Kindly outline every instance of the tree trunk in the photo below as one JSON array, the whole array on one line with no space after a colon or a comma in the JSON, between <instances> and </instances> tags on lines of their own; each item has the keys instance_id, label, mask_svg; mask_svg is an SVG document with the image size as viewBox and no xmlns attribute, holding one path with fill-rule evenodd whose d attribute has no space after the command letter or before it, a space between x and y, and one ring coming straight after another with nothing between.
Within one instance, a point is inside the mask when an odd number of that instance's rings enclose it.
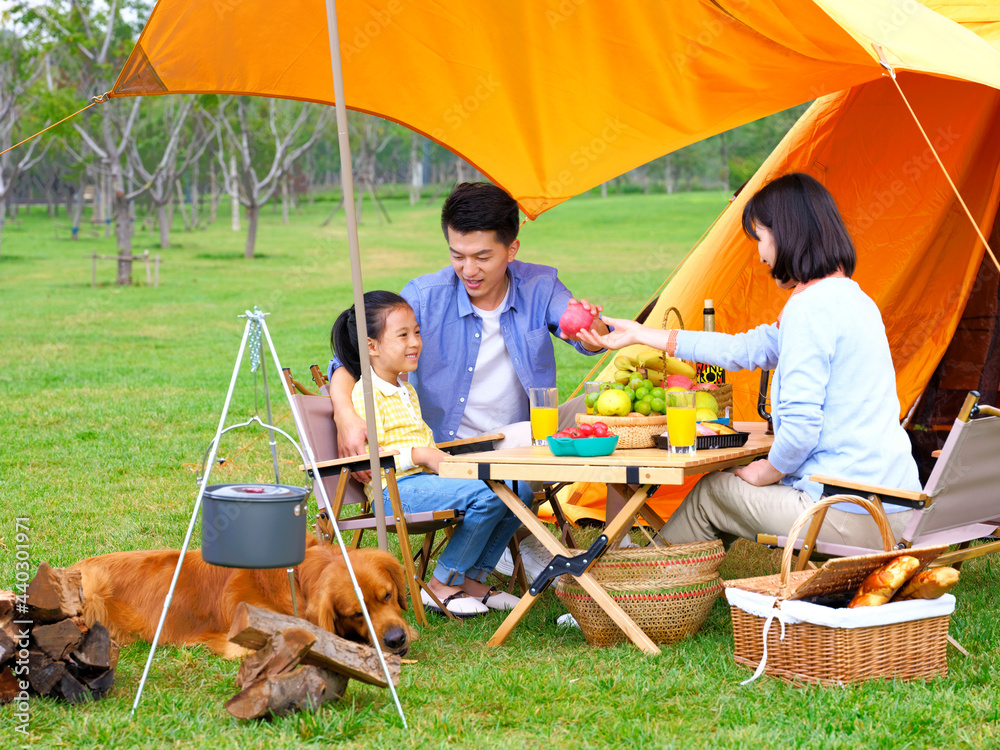
<instances>
[{"instance_id":1,"label":"tree trunk","mask_svg":"<svg viewBox=\"0 0 1000 750\"><path fill-rule=\"evenodd\" d=\"M192 229L196 229L198 225L199 203L199 165L196 159L191 166L191 179L190 184L191 188L191 198L190 209L191 225Z\"/></svg>"},{"instance_id":2,"label":"tree trunk","mask_svg":"<svg viewBox=\"0 0 1000 750\"><path fill-rule=\"evenodd\" d=\"M214 224L217 218L218 199L216 168L214 161L213 160L210 172L210 223Z\"/></svg>"},{"instance_id":3,"label":"tree trunk","mask_svg":"<svg viewBox=\"0 0 1000 750\"><path fill-rule=\"evenodd\" d=\"M608 198L608 184L606 181L601 184L601 198Z\"/></svg>"},{"instance_id":4,"label":"tree trunk","mask_svg":"<svg viewBox=\"0 0 1000 750\"><path fill-rule=\"evenodd\" d=\"M2 251L2 235L5 222L6 209L6 205L4 201L0 201L0 251ZM2 252L0 252L0 257L2 257Z\"/></svg>"},{"instance_id":5,"label":"tree trunk","mask_svg":"<svg viewBox=\"0 0 1000 750\"><path fill-rule=\"evenodd\" d=\"M131 225L129 217L129 202L123 193L116 191L115 200L115 212L117 228L119 256L117 285L132 285L131 271L132 267L131 254Z\"/></svg>"},{"instance_id":6,"label":"tree trunk","mask_svg":"<svg viewBox=\"0 0 1000 750\"><path fill-rule=\"evenodd\" d=\"M255 205L247 208L248 220L248 231L245 252L245 258L250 259L254 258L254 250L259 214L259 207Z\"/></svg>"},{"instance_id":7,"label":"tree trunk","mask_svg":"<svg viewBox=\"0 0 1000 750\"><path fill-rule=\"evenodd\" d=\"M167 218L166 204L159 204L157 207L157 216L159 228L160 244L161 249L165 250L169 249L170 243L170 227Z\"/></svg>"},{"instance_id":8,"label":"tree trunk","mask_svg":"<svg viewBox=\"0 0 1000 750\"><path fill-rule=\"evenodd\" d=\"M238 196L239 187L237 179L236 164L236 156L232 155L230 161L230 173L232 177L231 191L232 231L237 232L240 230L239 204Z\"/></svg>"},{"instance_id":9,"label":"tree trunk","mask_svg":"<svg viewBox=\"0 0 1000 750\"><path fill-rule=\"evenodd\" d=\"M80 188L76 193L76 200L72 210L71 220L71 224L75 231L72 232L72 240L77 241L79 233L78 229L82 217L84 205L84 186L82 182ZM68 214L71 209L67 208Z\"/></svg>"},{"instance_id":10,"label":"tree trunk","mask_svg":"<svg viewBox=\"0 0 1000 750\"><path fill-rule=\"evenodd\" d=\"M111 238L112 220L118 214L119 210L115 198L115 192L118 186L117 180L113 180L112 176L108 176L104 181L106 198L104 202L105 210L105 214L104 218L105 224L105 238Z\"/></svg>"},{"instance_id":11,"label":"tree trunk","mask_svg":"<svg viewBox=\"0 0 1000 750\"><path fill-rule=\"evenodd\" d=\"M289 196L288 175L286 174L281 177L282 218L283 225L289 225Z\"/></svg>"},{"instance_id":12,"label":"tree trunk","mask_svg":"<svg viewBox=\"0 0 1000 750\"><path fill-rule=\"evenodd\" d=\"M177 195L177 201L179 210L181 214L185 232L191 230L192 222L190 222L187 209L187 205L180 179L179 178L175 180L175 184Z\"/></svg>"},{"instance_id":13,"label":"tree trunk","mask_svg":"<svg viewBox=\"0 0 1000 750\"><path fill-rule=\"evenodd\" d=\"M415 132L411 136L410 165L410 188L409 192L410 204L412 206L416 205L420 198L421 187L423 180L423 165L419 157L419 137Z\"/></svg>"}]
</instances>

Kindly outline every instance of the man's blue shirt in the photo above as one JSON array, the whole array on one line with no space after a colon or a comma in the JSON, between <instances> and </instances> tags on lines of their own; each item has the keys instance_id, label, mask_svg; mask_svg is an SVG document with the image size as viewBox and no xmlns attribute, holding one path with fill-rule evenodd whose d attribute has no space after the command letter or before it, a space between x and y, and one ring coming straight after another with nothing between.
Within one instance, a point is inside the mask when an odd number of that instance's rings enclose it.
<instances>
[{"instance_id":1,"label":"man's blue shirt","mask_svg":"<svg viewBox=\"0 0 1000 750\"><path fill-rule=\"evenodd\" d=\"M450 266L437 272L418 277L407 284L400 294L412 305L421 329L423 347L417 370L408 377L417 391L424 419L431 428L436 441L455 439L468 397L481 342L482 320L475 312L467 292ZM573 295L559 279L555 268L514 260L508 266L511 293L500 317L500 330L522 388L556 386L556 367L552 334L559 335L558 322ZM594 354L577 342L568 342L584 354ZM521 421L530 418L526 408ZM340 363L335 360L331 364L331 370Z\"/></svg>"}]
</instances>

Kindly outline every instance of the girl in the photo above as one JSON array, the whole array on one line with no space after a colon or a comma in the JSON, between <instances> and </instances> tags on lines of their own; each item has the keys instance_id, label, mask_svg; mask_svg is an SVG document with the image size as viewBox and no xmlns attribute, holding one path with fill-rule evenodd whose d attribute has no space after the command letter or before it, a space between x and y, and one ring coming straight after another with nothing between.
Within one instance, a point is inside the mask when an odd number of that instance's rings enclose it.
<instances>
[{"instance_id":1,"label":"girl","mask_svg":"<svg viewBox=\"0 0 1000 750\"><path fill-rule=\"evenodd\" d=\"M751 198L743 210L744 233L758 243L759 260L769 266L778 287L794 289L775 323L740 334L653 330L628 320L607 319L615 331L605 337L581 330L581 340L615 349L638 342L680 357L732 369L774 369L771 398L775 439L767 458L729 472L714 472L700 480L660 533L671 544L721 538L728 548L738 536L753 540L758 533L783 535L797 517L821 496L822 486L808 478L816 474L908 490L921 490L907 434L900 425L893 363L879 309L851 278L856 262L854 247L831 195L818 181L803 173L793 173L773 180ZM819 538L826 542L881 548L881 539L873 522L860 507L845 503L830 508ZM897 540L912 512L902 506L885 505Z\"/></svg>"},{"instance_id":2,"label":"girl","mask_svg":"<svg viewBox=\"0 0 1000 750\"><path fill-rule=\"evenodd\" d=\"M420 332L412 309L403 297L389 291L373 291L364 295L378 444L382 450L399 450L395 460L397 483L404 512L455 509L466 512L440 556L428 586L452 614L462 617L476 616L492 609L512 609L520 599L483 583L521 522L483 482L476 480L444 479L436 475L439 464L446 454L436 448L431 430L423 420L415 389L402 377L416 369L422 346ZM363 419L365 411L354 306L340 314L332 329L331 344L342 363L357 381L351 397L355 408ZM423 604L429 609L441 612L433 600L422 591ZM387 514L392 513L387 487L382 493ZM370 482L365 491L371 501L372 492Z\"/></svg>"}]
</instances>

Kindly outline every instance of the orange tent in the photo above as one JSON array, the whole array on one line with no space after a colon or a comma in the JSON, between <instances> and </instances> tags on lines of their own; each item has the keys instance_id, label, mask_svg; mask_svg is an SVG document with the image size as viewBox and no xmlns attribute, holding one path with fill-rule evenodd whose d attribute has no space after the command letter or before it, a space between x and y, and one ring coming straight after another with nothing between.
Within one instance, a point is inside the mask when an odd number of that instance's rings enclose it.
<instances>
[{"instance_id":1,"label":"orange tent","mask_svg":"<svg viewBox=\"0 0 1000 750\"><path fill-rule=\"evenodd\" d=\"M980 36L995 27L997 11L965 2L938 2L932 10L912 0L704 0L696 2L581 0L504 0L500 2L377 0L341 0L337 6L347 107L403 123L461 155L513 195L531 218L568 198L671 151L768 114L882 77L877 44L892 67L1000 87L1000 51ZM211 0L159 0L110 97L176 93L237 93L335 103L325 4L316 0Z\"/></svg>"}]
</instances>

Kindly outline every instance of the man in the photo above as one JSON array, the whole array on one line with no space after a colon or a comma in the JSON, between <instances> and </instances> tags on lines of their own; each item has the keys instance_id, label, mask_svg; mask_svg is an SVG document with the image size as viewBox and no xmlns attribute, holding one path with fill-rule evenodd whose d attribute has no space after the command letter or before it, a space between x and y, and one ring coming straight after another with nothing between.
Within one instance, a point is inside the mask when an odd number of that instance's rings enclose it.
<instances>
[{"instance_id":1,"label":"man","mask_svg":"<svg viewBox=\"0 0 1000 750\"><path fill-rule=\"evenodd\" d=\"M530 443L528 388L555 386L556 372L551 333L570 339L573 346L588 356L604 350L558 331L558 320L569 304L581 304L595 316L590 328L601 336L610 330L599 317L600 309L584 300L576 301L560 281L554 268L514 260L520 246L518 205L506 192L490 183L462 183L447 198L442 211L442 229L450 247L451 267L411 280L400 293L414 309L424 345L418 369L409 377L419 396L423 417L439 442L494 432L507 434L506 447ZM330 388L338 431L338 445L341 456L363 454L367 435L365 423L352 407L351 394L355 380L333 359Z\"/></svg>"}]
</instances>

